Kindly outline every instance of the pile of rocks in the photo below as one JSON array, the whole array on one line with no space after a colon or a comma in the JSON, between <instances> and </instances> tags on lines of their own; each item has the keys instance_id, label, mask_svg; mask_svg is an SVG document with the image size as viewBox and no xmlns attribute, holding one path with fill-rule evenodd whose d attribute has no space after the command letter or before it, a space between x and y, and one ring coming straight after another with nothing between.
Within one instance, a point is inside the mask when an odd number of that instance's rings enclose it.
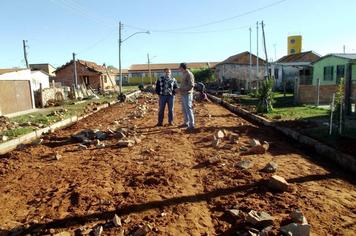
<instances>
[{"instance_id":1,"label":"pile of rocks","mask_svg":"<svg viewBox=\"0 0 356 236\"><path fill-rule=\"evenodd\" d=\"M7 117L3 116L0 116L0 132L3 132L9 130L14 129L18 127L18 124L14 122L10 122L12 121Z\"/></svg>"}]
</instances>

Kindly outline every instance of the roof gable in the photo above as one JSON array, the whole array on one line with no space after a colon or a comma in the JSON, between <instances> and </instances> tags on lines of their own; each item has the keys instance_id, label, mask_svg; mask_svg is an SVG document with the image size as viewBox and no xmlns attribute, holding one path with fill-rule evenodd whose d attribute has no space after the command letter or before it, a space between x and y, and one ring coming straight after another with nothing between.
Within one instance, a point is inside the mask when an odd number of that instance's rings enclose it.
<instances>
[{"instance_id":1,"label":"roof gable","mask_svg":"<svg viewBox=\"0 0 356 236\"><path fill-rule=\"evenodd\" d=\"M321 58L320 55L319 55L312 51L307 51L305 52L288 55L285 56L276 61L278 62L276 63L285 63L302 62L307 62L312 63L320 59Z\"/></svg>"},{"instance_id":2,"label":"roof gable","mask_svg":"<svg viewBox=\"0 0 356 236\"><path fill-rule=\"evenodd\" d=\"M250 63L250 53L247 51L231 56L225 60L219 63L220 64L234 64L245 65L249 65ZM257 56L251 53L252 65L256 65L257 60ZM260 66L265 64L265 60L258 58Z\"/></svg>"}]
</instances>

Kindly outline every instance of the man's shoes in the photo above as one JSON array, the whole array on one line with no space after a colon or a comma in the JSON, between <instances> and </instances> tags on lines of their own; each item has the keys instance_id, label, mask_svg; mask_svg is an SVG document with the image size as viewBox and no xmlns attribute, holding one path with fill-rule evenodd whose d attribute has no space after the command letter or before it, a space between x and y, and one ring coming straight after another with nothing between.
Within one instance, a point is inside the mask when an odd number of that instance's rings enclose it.
<instances>
[{"instance_id":1,"label":"man's shoes","mask_svg":"<svg viewBox=\"0 0 356 236\"><path fill-rule=\"evenodd\" d=\"M193 126L186 128L186 132L194 132L195 131L195 127Z\"/></svg>"},{"instance_id":2,"label":"man's shoes","mask_svg":"<svg viewBox=\"0 0 356 236\"><path fill-rule=\"evenodd\" d=\"M158 123L157 122L156 127L162 127L164 125L162 123Z\"/></svg>"},{"instance_id":3,"label":"man's shoes","mask_svg":"<svg viewBox=\"0 0 356 236\"><path fill-rule=\"evenodd\" d=\"M186 124L182 124L177 127L179 128L188 128L188 125Z\"/></svg>"}]
</instances>

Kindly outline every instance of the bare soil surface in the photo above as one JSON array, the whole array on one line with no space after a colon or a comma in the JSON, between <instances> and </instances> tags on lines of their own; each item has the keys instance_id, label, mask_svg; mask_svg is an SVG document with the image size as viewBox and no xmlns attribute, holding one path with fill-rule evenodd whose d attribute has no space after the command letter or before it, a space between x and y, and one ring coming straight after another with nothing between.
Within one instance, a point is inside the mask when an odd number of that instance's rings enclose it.
<instances>
[{"instance_id":1,"label":"bare soil surface","mask_svg":"<svg viewBox=\"0 0 356 236\"><path fill-rule=\"evenodd\" d=\"M197 130L193 132L187 132L177 126L182 122L180 104L177 98L175 126L154 127L157 122L157 101L146 94L135 103L116 104L80 121L72 126L45 136L42 145L29 145L0 157L0 235L34 235L55 234L66 231L73 235L88 235L92 229L103 226L103 235L126 235L135 233L139 227L151 228L146 235L237 235L236 231L246 229L245 215L251 210L266 211L275 218L272 230L269 235L278 235L281 225L287 224L289 214L296 209L301 209L312 228L312 235L354 235L356 231L356 189L353 175L337 171L338 167L326 163L320 158L306 154L302 149L269 128L257 126L212 103L195 103ZM113 134L102 141L107 147L99 148L92 144L83 151L70 137L84 129L98 129L107 132L108 128L115 130L119 128L127 128L132 137L134 135L142 141L131 147L118 148L118 137ZM272 160L278 164L277 175L284 177L292 186L292 192L273 192L266 186L266 182L272 174L259 171ZM239 143L231 144L225 139L218 148L213 148L211 136L221 128L240 134ZM247 147L251 138L270 142L270 147L266 154L252 155L244 155L239 147ZM133 118L133 113L142 104L148 105L148 113L140 118ZM234 165L241 160L251 160L253 165L250 169L242 170ZM116 213L121 218L123 227L116 227L110 222ZM241 214L236 218L228 214L227 210L232 208L239 209ZM62 158L55 159L54 154Z\"/></svg>"}]
</instances>

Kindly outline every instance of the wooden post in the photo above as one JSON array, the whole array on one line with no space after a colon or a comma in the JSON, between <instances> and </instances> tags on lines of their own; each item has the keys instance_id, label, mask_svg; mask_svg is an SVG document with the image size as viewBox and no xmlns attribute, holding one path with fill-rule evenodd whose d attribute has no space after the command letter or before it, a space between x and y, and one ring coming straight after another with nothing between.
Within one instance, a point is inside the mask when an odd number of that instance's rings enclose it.
<instances>
[{"instance_id":1,"label":"wooden post","mask_svg":"<svg viewBox=\"0 0 356 236\"><path fill-rule=\"evenodd\" d=\"M333 93L331 107L330 106L331 113L330 118L329 131L329 135L333 134L332 133L333 119L334 106L335 98L335 93Z\"/></svg>"},{"instance_id":2,"label":"wooden post","mask_svg":"<svg viewBox=\"0 0 356 236\"><path fill-rule=\"evenodd\" d=\"M317 78L317 92L316 90L317 94L316 106L318 107L319 105L319 99L320 93L319 95L320 91L320 78Z\"/></svg>"}]
</instances>

